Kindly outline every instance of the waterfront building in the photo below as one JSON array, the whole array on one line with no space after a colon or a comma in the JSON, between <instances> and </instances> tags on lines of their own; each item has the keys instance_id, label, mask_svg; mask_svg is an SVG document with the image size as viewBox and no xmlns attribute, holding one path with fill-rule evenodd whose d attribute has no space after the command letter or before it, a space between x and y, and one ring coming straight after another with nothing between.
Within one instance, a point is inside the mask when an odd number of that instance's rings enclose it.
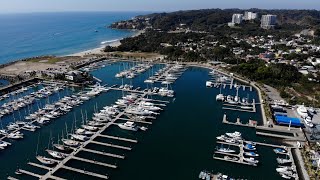
<instances>
[{"instance_id":1,"label":"waterfront building","mask_svg":"<svg viewBox=\"0 0 320 180\"><path fill-rule=\"evenodd\" d=\"M276 20L277 16L275 15L267 14L269 15L262 15L261 22L261 28L266 29L272 29L274 28L276 24Z\"/></svg>"},{"instance_id":2,"label":"waterfront building","mask_svg":"<svg viewBox=\"0 0 320 180\"><path fill-rule=\"evenodd\" d=\"M257 18L258 16L258 14L253 12L249 12L247 10L244 14L244 18L242 19L247 20L253 20Z\"/></svg>"}]
</instances>

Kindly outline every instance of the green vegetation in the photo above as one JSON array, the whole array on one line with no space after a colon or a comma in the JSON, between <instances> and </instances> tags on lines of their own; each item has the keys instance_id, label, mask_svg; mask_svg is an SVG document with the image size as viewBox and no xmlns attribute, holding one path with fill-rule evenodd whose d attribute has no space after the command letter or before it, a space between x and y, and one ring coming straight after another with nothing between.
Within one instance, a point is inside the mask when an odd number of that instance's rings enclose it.
<instances>
[{"instance_id":1,"label":"green vegetation","mask_svg":"<svg viewBox=\"0 0 320 180\"><path fill-rule=\"evenodd\" d=\"M291 65L284 64L280 63L276 64L266 64L260 60L252 60L252 61L234 66L231 67L230 70L248 78L251 80L264 83L272 86L277 88L280 92L280 96L285 99L287 99L289 103L294 104L301 104L303 103L307 105L320 106L320 85L318 82L310 81L308 80L308 76L304 76L298 72L297 68Z\"/></svg>"},{"instance_id":2,"label":"green vegetation","mask_svg":"<svg viewBox=\"0 0 320 180\"><path fill-rule=\"evenodd\" d=\"M27 61L32 62L37 62L37 63L39 62L51 64L55 64L57 62L62 61L62 59L57 57L45 57L43 58L34 58Z\"/></svg>"},{"instance_id":3,"label":"green vegetation","mask_svg":"<svg viewBox=\"0 0 320 180\"><path fill-rule=\"evenodd\" d=\"M249 78L249 79L271 85L277 87L287 86L291 86L300 79L302 75L301 75L295 67L290 65L284 64L270 64L266 65L263 61L259 60L255 60L245 63L241 63L240 65L231 67L231 70Z\"/></svg>"}]
</instances>

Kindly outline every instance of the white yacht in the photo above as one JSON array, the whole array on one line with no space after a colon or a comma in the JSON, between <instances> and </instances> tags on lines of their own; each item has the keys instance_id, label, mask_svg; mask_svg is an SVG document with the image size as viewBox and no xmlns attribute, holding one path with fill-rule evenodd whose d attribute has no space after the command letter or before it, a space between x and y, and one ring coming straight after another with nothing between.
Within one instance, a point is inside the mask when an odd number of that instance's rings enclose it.
<instances>
[{"instance_id":1,"label":"white yacht","mask_svg":"<svg viewBox=\"0 0 320 180\"><path fill-rule=\"evenodd\" d=\"M85 130L85 129L80 128L76 130L75 133L81 135L90 135L88 136L95 134L94 132Z\"/></svg>"},{"instance_id":2,"label":"white yacht","mask_svg":"<svg viewBox=\"0 0 320 180\"><path fill-rule=\"evenodd\" d=\"M301 106L298 106L297 111L298 114L303 118L310 116L308 114L307 108L303 105L299 105Z\"/></svg>"},{"instance_id":3,"label":"white yacht","mask_svg":"<svg viewBox=\"0 0 320 180\"><path fill-rule=\"evenodd\" d=\"M209 81L206 81L206 87L213 87L213 82Z\"/></svg>"},{"instance_id":4,"label":"white yacht","mask_svg":"<svg viewBox=\"0 0 320 180\"><path fill-rule=\"evenodd\" d=\"M154 82L154 80L148 79L143 82L145 83L149 83L153 84Z\"/></svg>"},{"instance_id":5,"label":"white yacht","mask_svg":"<svg viewBox=\"0 0 320 180\"><path fill-rule=\"evenodd\" d=\"M83 128L90 131L96 131L99 129L97 127L86 125L82 125Z\"/></svg>"},{"instance_id":6,"label":"white yacht","mask_svg":"<svg viewBox=\"0 0 320 180\"><path fill-rule=\"evenodd\" d=\"M77 140L83 141L87 141L89 138L87 136L79 134L71 134L71 138Z\"/></svg>"},{"instance_id":7,"label":"white yacht","mask_svg":"<svg viewBox=\"0 0 320 180\"><path fill-rule=\"evenodd\" d=\"M241 133L237 131L233 132L235 133L226 133L226 135L232 138L237 138L241 137Z\"/></svg>"},{"instance_id":8,"label":"white yacht","mask_svg":"<svg viewBox=\"0 0 320 180\"><path fill-rule=\"evenodd\" d=\"M251 164L255 164L259 163L259 161L251 157L249 158L243 158L243 160Z\"/></svg>"},{"instance_id":9,"label":"white yacht","mask_svg":"<svg viewBox=\"0 0 320 180\"><path fill-rule=\"evenodd\" d=\"M216 101L223 101L225 98L226 97L222 94L218 94L217 96L216 94Z\"/></svg>"},{"instance_id":10,"label":"white yacht","mask_svg":"<svg viewBox=\"0 0 320 180\"><path fill-rule=\"evenodd\" d=\"M236 151L228 148L220 147L221 148L218 147L216 148L218 152L229 153L233 153Z\"/></svg>"},{"instance_id":11,"label":"white yacht","mask_svg":"<svg viewBox=\"0 0 320 180\"><path fill-rule=\"evenodd\" d=\"M117 125L122 129L134 131L137 131L138 129L138 128L134 123L134 122L127 121L126 123L121 123Z\"/></svg>"}]
</instances>

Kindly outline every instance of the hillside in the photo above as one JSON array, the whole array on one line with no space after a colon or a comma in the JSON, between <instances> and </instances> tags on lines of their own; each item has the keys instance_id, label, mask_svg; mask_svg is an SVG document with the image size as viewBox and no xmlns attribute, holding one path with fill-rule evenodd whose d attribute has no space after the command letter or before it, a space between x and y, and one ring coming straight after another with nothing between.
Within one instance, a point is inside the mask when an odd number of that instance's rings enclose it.
<instances>
[{"instance_id":1,"label":"hillside","mask_svg":"<svg viewBox=\"0 0 320 180\"><path fill-rule=\"evenodd\" d=\"M204 9L202 10L198 10L180 11L168 13L156 13L142 16L138 16L133 20L118 22L111 25L112 28L129 29L141 29L145 28L149 26L155 29L160 29L165 31L172 30L178 27L182 24L191 29L191 30L211 32L216 28L231 21L232 14L237 13L244 13L244 11L251 11L259 13L259 17L264 14L273 14L278 16L278 24L281 25L297 26L299 29L310 28L314 28L320 24L320 11L312 10L271 10L251 9L247 10L233 9Z\"/></svg>"}]
</instances>

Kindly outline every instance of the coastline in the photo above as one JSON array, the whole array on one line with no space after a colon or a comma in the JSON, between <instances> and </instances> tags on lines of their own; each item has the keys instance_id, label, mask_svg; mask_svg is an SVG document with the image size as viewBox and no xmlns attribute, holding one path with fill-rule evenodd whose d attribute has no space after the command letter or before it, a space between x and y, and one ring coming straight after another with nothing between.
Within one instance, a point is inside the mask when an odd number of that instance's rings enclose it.
<instances>
[{"instance_id":1,"label":"coastline","mask_svg":"<svg viewBox=\"0 0 320 180\"><path fill-rule=\"evenodd\" d=\"M91 55L103 55L106 53L102 51L106 46L117 47L121 45L121 39L122 41L125 37L120 39L114 40L104 41L108 43L105 43L100 45L100 47L90 49L75 53L67 55L63 55L62 57L67 56L82 56L80 57ZM135 37L140 35L144 33L146 31L144 30L133 30L134 34L128 37Z\"/></svg>"}]
</instances>

